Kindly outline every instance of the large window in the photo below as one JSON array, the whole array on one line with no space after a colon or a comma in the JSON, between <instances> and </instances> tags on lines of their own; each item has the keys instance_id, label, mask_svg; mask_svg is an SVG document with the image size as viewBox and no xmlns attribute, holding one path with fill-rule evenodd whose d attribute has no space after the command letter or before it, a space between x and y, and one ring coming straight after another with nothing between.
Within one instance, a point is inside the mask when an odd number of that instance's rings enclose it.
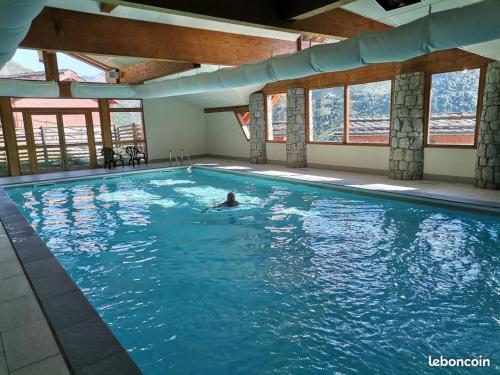
<instances>
[{"instance_id":1,"label":"large window","mask_svg":"<svg viewBox=\"0 0 500 375\"><path fill-rule=\"evenodd\" d=\"M142 150L146 151L146 146L143 122L142 102L139 100L110 100L109 103L110 108L111 126L113 147L117 149L124 149L130 145L134 146Z\"/></svg>"},{"instance_id":2,"label":"large window","mask_svg":"<svg viewBox=\"0 0 500 375\"><path fill-rule=\"evenodd\" d=\"M349 86L349 104L348 111L349 115L348 128L348 143L378 143L389 144L390 124L391 98L391 81L383 81Z\"/></svg>"},{"instance_id":3,"label":"large window","mask_svg":"<svg viewBox=\"0 0 500 375\"><path fill-rule=\"evenodd\" d=\"M106 83L106 72L93 66L76 58L61 52L57 52L57 58L59 73L59 79L62 81L91 82Z\"/></svg>"},{"instance_id":4,"label":"large window","mask_svg":"<svg viewBox=\"0 0 500 375\"><path fill-rule=\"evenodd\" d=\"M286 133L287 111L286 112L287 104L287 100L286 93L277 93L279 94L267 95L267 140L270 141L282 142L286 141Z\"/></svg>"},{"instance_id":5,"label":"large window","mask_svg":"<svg viewBox=\"0 0 500 375\"><path fill-rule=\"evenodd\" d=\"M433 145L475 145L476 118L480 70L478 69L460 71L436 74L432 74L430 101L430 113L428 125L427 140L428 144Z\"/></svg>"},{"instance_id":6,"label":"large window","mask_svg":"<svg viewBox=\"0 0 500 375\"><path fill-rule=\"evenodd\" d=\"M247 111L234 111L236 117L243 133L247 141L250 139L250 129L249 131L250 123L250 113Z\"/></svg>"},{"instance_id":7,"label":"large window","mask_svg":"<svg viewBox=\"0 0 500 375\"><path fill-rule=\"evenodd\" d=\"M45 68L41 57L38 51L26 49L18 49L9 62L0 69L0 78L11 79L34 80L45 80Z\"/></svg>"},{"instance_id":8,"label":"large window","mask_svg":"<svg viewBox=\"0 0 500 375\"><path fill-rule=\"evenodd\" d=\"M326 143L353 144L389 144L391 100L391 80L347 86L341 86L309 90L309 131L308 138L309 142Z\"/></svg>"},{"instance_id":9,"label":"large window","mask_svg":"<svg viewBox=\"0 0 500 375\"><path fill-rule=\"evenodd\" d=\"M313 142L327 142L342 143L344 139L344 86L329 88L310 90L310 104L309 111L310 115L309 140Z\"/></svg>"}]
</instances>

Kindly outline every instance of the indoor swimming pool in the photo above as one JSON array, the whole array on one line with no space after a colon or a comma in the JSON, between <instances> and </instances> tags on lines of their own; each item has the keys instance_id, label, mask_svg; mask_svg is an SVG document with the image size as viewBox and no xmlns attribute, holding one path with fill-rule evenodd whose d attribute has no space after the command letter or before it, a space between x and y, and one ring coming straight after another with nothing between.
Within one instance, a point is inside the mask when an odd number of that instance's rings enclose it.
<instances>
[{"instance_id":1,"label":"indoor swimming pool","mask_svg":"<svg viewBox=\"0 0 500 375\"><path fill-rule=\"evenodd\" d=\"M372 196L215 171L193 167L58 183L42 186L20 186L7 189L12 199L145 374L421 374L433 372L427 357L468 358L490 358L492 367L480 373L498 372L500 324L500 218L491 215ZM239 208L203 210L223 201L228 191L235 192ZM468 368L455 368L453 374L470 373Z\"/></svg>"}]
</instances>

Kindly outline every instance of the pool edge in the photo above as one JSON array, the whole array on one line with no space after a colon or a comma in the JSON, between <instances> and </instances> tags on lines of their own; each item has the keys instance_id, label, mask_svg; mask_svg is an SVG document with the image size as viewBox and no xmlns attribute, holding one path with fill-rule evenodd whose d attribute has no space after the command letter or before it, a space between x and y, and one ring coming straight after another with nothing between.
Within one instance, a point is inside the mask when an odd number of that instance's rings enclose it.
<instances>
[{"instance_id":1,"label":"pool edge","mask_svg":"<svg viewBox=\"0 0 500 375\"><path fill-rule=\"evenodd\" d=\"M53 336L66 363L72 374L81 374L103 373L114 375L143 374L129 354L99 315L44 242L25 218L4 188L0 185L0 220L15 252L19 262L48 324ZM73 301L71 305L58 306L59 299L71 295Z\"/></svg>"}]
</instances>

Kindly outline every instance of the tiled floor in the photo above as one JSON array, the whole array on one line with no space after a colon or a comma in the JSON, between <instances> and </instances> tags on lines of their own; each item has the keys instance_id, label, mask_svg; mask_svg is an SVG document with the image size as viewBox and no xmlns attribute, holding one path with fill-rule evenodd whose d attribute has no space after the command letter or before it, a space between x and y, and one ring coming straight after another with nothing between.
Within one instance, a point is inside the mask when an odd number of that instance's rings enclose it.
<instances>
[{"instance_id":1,"label":"tiled floor","mask_svg":"<svg viewBox=\"0 0 500 375\"><path fill-rule=\"evenodd\" d=\"M44 374L63 375L70 373L55 341L39 305L17 258L10 241L6 234L2 225L0 224L0 353L0 375L40 375Z\"/></svg>"}]
</instances>

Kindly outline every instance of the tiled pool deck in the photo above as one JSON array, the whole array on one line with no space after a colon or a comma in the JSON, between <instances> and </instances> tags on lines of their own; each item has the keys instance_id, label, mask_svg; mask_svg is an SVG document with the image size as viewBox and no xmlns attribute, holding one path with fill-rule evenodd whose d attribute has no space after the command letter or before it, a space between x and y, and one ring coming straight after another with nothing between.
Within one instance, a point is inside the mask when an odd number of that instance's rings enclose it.
<instances>
[{"instance_id":1,"label":"tiled pool deck","mask_svg":"<svg viewBox=\"0 0 500 375\"><path fill-rule=\"evenodd\" d=\"M57 179L95 177L118 173L168 167L168 163L154 163L147 166L118 168L110 170L98 169L63 172L27 176L0 178L0 187L0 249L0 375L9 374L37 375L82 374L141 374L134 363L54 257L27 222L1 187L12 184L37 183ZM431 181L394 181L384 176L308 168L292 169L273 164L253 165L246 162L213 158L201 158L194 161L198 165L227 172L248 173L261 177L286 179L302 183L317 183L341 189L356 189L363 193L388 195L401 199L417 199L432 203L451 205L500 213L500 192L477 189L469 185Z\"/></svg>"}]
</instances>

